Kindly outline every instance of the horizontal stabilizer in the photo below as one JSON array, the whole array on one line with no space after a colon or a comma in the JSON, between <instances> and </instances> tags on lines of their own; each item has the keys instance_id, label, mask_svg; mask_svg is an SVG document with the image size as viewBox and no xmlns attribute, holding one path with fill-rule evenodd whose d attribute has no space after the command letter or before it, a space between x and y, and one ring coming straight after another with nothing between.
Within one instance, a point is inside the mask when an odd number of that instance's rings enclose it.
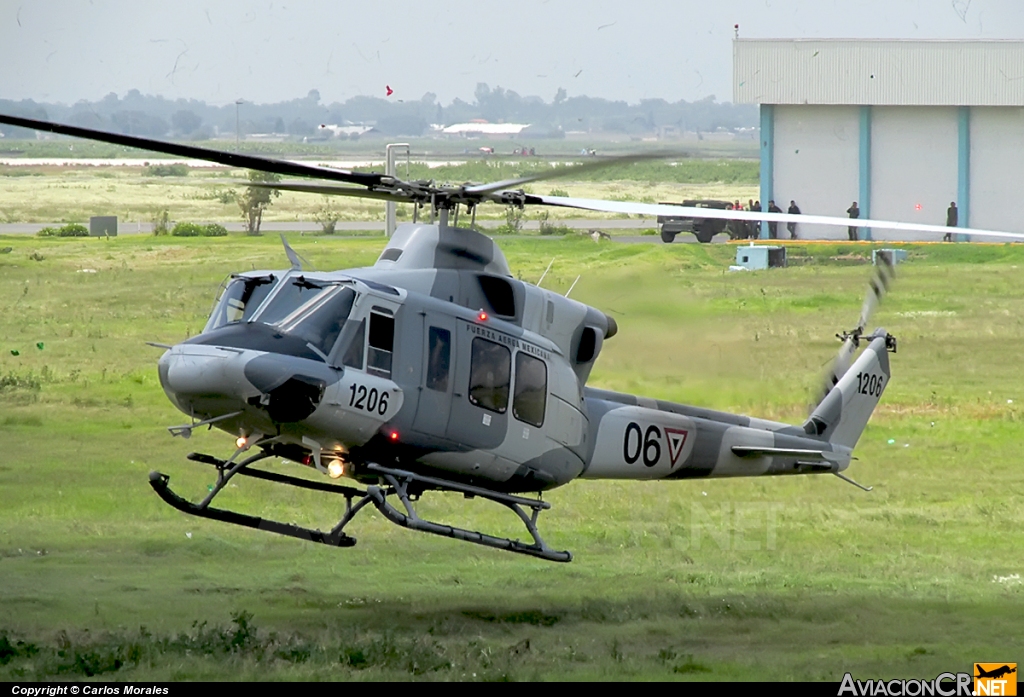
<instances>
[{"instance_id":1,"label":"horizontal stabilizer","mask_svg":"<svg viewBox=\"0 0 1024 697\"><path fill-rule=\"evenodd\" d=\"M797 458L803 460L832 461L840 459L836 453L827 452L819 450L764 447L756 446L737 446L731 447L732 453L739 457L762 457L767 456Z\"/></svg>"}]
</instances>

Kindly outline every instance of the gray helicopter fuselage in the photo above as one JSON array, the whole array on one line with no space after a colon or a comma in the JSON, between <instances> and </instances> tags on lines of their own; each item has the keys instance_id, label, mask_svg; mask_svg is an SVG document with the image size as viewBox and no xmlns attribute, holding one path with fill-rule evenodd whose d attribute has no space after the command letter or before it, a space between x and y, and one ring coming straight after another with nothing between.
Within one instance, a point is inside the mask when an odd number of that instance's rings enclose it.
<instances>
[{"instance_id":1,"label":"gray helicopter fuselage","mask_svg":"<svg viewBox=\"0 0 1024 697\"><path fill-rule=\"evenodd\" d=\"M255 444L290 459L359 478L361 465L370 462L509 492L547 490L580 477L635 479L739 476L843 470L854 443L834 443L804 428L584 387L605 339L615 334L615 322L597 309L513 278L502 253L490 239L471 230L428 225L402 225L373 266L336 272L254 271L235 276L224 291L203 333L169 349L158 363L161 382L171 401L183 412L238 437L241 449ZM825 415L838 423L858 392L839 385L840 405ZM889 381L884 346L866 358L875 361L868 369Z\"/></svg>"}]
</instances>

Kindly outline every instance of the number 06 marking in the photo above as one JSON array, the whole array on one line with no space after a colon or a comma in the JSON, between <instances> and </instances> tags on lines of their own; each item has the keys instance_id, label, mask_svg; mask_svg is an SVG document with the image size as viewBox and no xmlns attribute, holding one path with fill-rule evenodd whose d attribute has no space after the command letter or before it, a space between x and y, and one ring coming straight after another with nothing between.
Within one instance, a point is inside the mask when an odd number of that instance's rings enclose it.
<instances>
[{"instance_id":1,"label":"number 06 marking","mask_svg":"<svg viewBox=\"0 0 1024 697\"><path fill-rule=\"evenodd\" d=\"M642 440L641 429L637 423L631 421L626 428L625 433L623 449L624 460L628 464L634 464L639 459L642 447ZM631 439L631 433L635 430L636 436L636 445L635 450L632 454L630 453L631 447L630 441Z\"/></svg>"},{"instance_id":2,"label":"number 06 marking","mask_svg":"<svg viewBox=\"0 0 1024 697\"><path fill-rule=\"evenodd\" d=\"M642 431L640 425L635 422L630 422L627 426L624 434L623 453L624 459L627 464L635 464L643 456L643 462L646 467L654 467L660 459L661 453L660 439L662 434L658 426L652 425L647 428L646 432ZM635 448L632 441L635 431Z\"/></svg>"}]
</instances>

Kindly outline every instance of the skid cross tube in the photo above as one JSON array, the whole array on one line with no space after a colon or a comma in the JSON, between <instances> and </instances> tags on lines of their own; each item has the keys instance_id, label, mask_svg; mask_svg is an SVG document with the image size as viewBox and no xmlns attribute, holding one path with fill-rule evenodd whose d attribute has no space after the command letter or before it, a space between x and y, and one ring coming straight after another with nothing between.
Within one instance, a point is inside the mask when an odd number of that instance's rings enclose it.
<instances>
[{"instance_id":1,"label":"skid cross tube","mask_svg":"<svg viewBox=\"0 0 1024 697\"><path fill-rule=\"evenodd\" d=\"M234 475L243 470L250 464L271 456L268 451L261 451L243 460L236 463L229 461L217 465L217 483L211 488L210 492L198 506L198 508L203 509L207 508L212 501L227 484ZM241 452L241 448L236 452L236 456Z\"/></svg>"},{"instance_id":2,"label":"skid cross tube","mask_svg":"<svg viewBox=\"0 0 1024 697\"><path fill-rule=\"evenodd\" d=\"M478 487L423 476L401 470L394 470L370 463L366 468L379 474L388 487L369 486L366 491L378 511L393 523L410 529L558 562L568 562L572 560L571 552L553 550L541 538L536 523L540 511L550 509L550 504L543 501L494 492ZM413 507L408 486L414 482L438 489L480 497L508 507L518 515L534 539L534 544L525 544L517 540L492 536L478 532L424 520L419 517ZM387 501L387 496L392 493L397 496L404 506L406 513L399 511ZM532 515L528 515L523 511L522 506L532 508Z\"/></svg>"},{"instance_id":3,"label":"skid cross tube","mask_svg":"<svg viewBox=\"0 0 1024 697\"><path fill-rule=\"evenodd\" d=\"M342 495L349 499L366 495L365 491L351 487L313 481L262 470L245 469L238 471L239 475L292 486ZM190 453L186 458L192 461L222 467L226 465L226 461L201 453Z\"/></svg>"}]
</instances>

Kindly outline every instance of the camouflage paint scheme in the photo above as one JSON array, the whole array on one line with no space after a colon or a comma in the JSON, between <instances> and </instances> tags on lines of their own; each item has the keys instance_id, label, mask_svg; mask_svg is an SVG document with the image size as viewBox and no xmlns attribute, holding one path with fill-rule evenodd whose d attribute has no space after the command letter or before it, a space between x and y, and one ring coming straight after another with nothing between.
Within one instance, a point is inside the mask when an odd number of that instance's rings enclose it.
<instances>
[{"instance_id":1,"label":"camouflage paint scheme","mask_svg":"<svg viewBox=\"0 0 1024 697\"><path fill-rule=\"evenodd\" d=\"M603 343L617 332L614 320L595 308L513 278L503 254L490 238L471 230L439 225L401 225L373 267L331 272L255 271L235 276L237 283L262 283L273 288L238 321L217 322L225 310L226 293L203 333L169 349L159 361L160 382L172 403L195 420L216 420L213 425L279 456L326 470L330 461L342 462L345 474L369 482L377 478L362 467L373 463L504 492L541 491L579 478L672 479L840 472L848 466L852 451L890 378L886 334L881 329L864 339L869 343L801 427L585 387ZM486 408L468 399L475 339L508 351L510 378L504 408ZM519 353L544 362L547 386L540 425L521 419L510 406L518 377L514 371ZM351 309L330 346L308 337L309 318L351 298ZM286 287L310 296L270 325L259 321ZM429 332L448 332L448 361L431 364ZM374 327L390 327L390 356L383 356L389 337L374 337ZM436 379L429 365L444 365L443 381Z\"/></svg>"}]
</instances>

